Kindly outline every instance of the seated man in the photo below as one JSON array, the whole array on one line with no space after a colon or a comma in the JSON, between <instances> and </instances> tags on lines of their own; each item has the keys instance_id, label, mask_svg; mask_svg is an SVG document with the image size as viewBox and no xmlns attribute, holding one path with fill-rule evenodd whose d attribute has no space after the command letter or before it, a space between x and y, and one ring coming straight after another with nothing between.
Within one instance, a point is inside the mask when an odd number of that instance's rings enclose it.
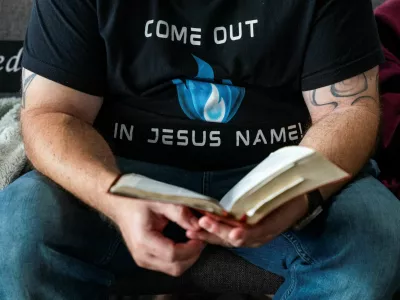
<instances>
[{"instance_id":1,"label":"seated man","mask_svg":"<svg viewBox=\"0 0 400 300\"><path fill-rule=\"evenodd\" d=\"M132 274L144 268L179 276L194 264L207 244L221 245L260 267L286 278L275 299L390 299L400 281L400 202L375 179L378 172L375 163L368 160L374 151L379 124L378 66L383 60L370 0L284 1L202 1L36 0L28 29L24 55L22 126L27 155L37 170L27 174L0 192L0 298L5 300L42 299L100 299L117 276ZM126 199L108 194L109 187L121 173L134 172L220 198L256 164L277 149L290 144L298 144L315 149L353 176L350 182L323 187L311 197L306 195L292 201L253 227L236 227L204 217L199 219L184 207ZM305 219L310 224L298 232L290 229ZM315 217L314 208L326 200L324 212ZM182 229L166 230L172 221Z\"/></svg>"}]
</instances>

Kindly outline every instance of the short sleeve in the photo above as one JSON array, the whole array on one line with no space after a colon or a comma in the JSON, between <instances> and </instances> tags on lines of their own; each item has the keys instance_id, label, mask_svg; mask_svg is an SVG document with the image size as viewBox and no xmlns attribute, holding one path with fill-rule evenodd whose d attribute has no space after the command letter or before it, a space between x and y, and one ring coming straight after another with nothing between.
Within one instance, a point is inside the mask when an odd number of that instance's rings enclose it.
<instances>
[{"instance_id":1,"label":"short sleeve","mask_svg":"<svg viewBox=\"0 0 400 300\"><path fill-rule=\"evenodd\" d=\"M34 0L33 9L26 36L22 63L23 67L37 74L66 86L91 95L102 96L104 91L106 72L106 61L105 46L98 29L98 25L95 1L91 0Z\"/></svg>"},{"instance_id":2,"label":"short sleeve","mask_svg":"<svg viewBox=\"0 0 400 300\"><path fill-rule=\"evenodd\" d=\"M304 61L302 76L302 89L303 91L316 89L336 83L355 76L368 70L378 65L384 61L384 57L381 48L375 18L374 18L371 0L316 0L317 4L314 21L310 35Z\"/></svg>"}]
</instances>

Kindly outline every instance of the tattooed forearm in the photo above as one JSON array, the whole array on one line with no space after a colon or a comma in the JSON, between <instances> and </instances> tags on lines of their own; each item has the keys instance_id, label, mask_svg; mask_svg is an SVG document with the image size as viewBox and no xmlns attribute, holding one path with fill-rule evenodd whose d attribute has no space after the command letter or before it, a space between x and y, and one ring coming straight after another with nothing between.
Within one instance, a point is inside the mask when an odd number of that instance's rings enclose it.
<instances>
[{"instance_id":1,"label":"tattooed forearm","mask_svg":"<svg viewBox=\"0 0 400 300\"><path fill-rule=\"evenodd\" d=\"M325 103L318 103L317 100L316 93L317 95L317 90L313 90L312 93L311 101L312 105L317 106L326 106L330 105L334 106L335 110L339 105L339 103L334 101Z\"/></svg>"},{"instance_id":2,"label":"tattooed forearm","mask_svg":"<svg viewBox=\"0 0 400 300\"><path fill-rule=\"evenodd\" d=\"M362 96L355 99L355 100L351 102L351 105L354 105L359 102L363 100L369 100L376 101L376 99L374 97L370 96Z\"/></svg>"},{"instance_id":3,"label":"tattooed forearm","mask_svg":"<svg viewBox=\"0 0 400 300\"><path fill-rule=\"evenodd\" d=\"M368 90L368 82L367 78L365 74L362 74L355 77L335 84L331 85L331 92L333 96L341 98L352 97L356 96Z\"/></svg>"},{"instance_id":4,"label":"tattooed forearm","mask_svg":"<svg viewBox=\"0 0 400 300\"><path fill-rule=\"evenodd\" d=\"M338 108L339 106L348 105L352 106L364 100L367 101L377 101L379 93L375 93L374 83L376 87L379 92L379 75L372 74L369 72L364 73L347 80L343 81L321 89L310 91L308 98L312 106L317 107L326 106L330 106L334 109Z\"/></svg>"},{"instance_id":5,"label":"tattooed forearm","mask_svg":"<svg viewBox=\"0 0 400 300\"><path fill-rule=\"evenodd\" d=\"M29 87L33 80L37 75L37 74L25 69L23 69L22 72L22 102L21 104L22 108L25 108L26 104L26 93Z\"/></svg>"},{"instance_id":6,"label":"tattooed forearm","mask_svg":"<svg viewBox=\"0 0 400 300\"><path fill-rule=\"evenodd\" d=\"M314 106L318 107L319 106L325 106L330 105L334 107L335 110L339 105L341 103L334 101L333 101L325 103L318 103L316 95L316 90L314 90L313 92L312 90L312 95L311 102ZM352 106L362 100L369 100L376 101L376 99L374 97L370 96L359 96L361 97L357 97L356 99L351 101L350 104Z\"/></svg>"}]
</instances>

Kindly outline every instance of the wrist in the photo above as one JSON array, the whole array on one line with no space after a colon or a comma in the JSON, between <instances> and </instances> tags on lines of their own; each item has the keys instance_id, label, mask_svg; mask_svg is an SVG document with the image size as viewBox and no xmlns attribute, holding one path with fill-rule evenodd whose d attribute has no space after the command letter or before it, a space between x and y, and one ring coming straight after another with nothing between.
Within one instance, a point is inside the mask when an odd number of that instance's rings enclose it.
<instances>
[{"instance_id":1,"label":"wrist","mask_svg":"<svg viewBox=\"0 0 400 300\"><path fill-rule=\"evenodd\" d=\"M104 169L97 173L94 184L95 184L95 191L94 196L101 195L103 195L108 192L111 187L121 175L121 172L116 168L112 168L108 169Z\"/></svg>"},{"instance_id":2,"label":"wrist","mask_svg":"<svg viewBox=\"0 0 400 300\"><path fill-rule=\"evenodd\" d=\"M108 171L97 177L95 192L91 194L90 199L90 203L96 203L96 209L109 218L115 223L119 213L120 207L129 199L122 197L116 196L109 193L109 190L112 185L121 175L118 171Z\"/></svg>"}]
</instances>

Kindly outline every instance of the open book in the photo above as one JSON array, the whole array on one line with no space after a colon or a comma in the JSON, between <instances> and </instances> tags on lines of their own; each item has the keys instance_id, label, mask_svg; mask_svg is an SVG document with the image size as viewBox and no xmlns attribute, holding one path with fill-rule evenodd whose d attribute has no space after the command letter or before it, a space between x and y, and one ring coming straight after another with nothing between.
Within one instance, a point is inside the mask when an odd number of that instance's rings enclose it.
<instances>
[{"instance_id":1,"label":"open book","mask_svg":"<svg viewBox=\"0 0 400 300\"><path fill-rule=\"evenodd\" d=\"M300 146L292 146L279 149L273 153L253 169L239 182L219 201L210 197L176 186L157 181L147 177L136 174L129 174L121 176L110 188L110 193L143 200L157 201L187 206L194 209L225 217L232 217L237 220L245 221L249 224L254 224L282 205L299 196L325 185L349 178L349 174L338 167L314 150Z\"/></svg>"}]
</instances>

